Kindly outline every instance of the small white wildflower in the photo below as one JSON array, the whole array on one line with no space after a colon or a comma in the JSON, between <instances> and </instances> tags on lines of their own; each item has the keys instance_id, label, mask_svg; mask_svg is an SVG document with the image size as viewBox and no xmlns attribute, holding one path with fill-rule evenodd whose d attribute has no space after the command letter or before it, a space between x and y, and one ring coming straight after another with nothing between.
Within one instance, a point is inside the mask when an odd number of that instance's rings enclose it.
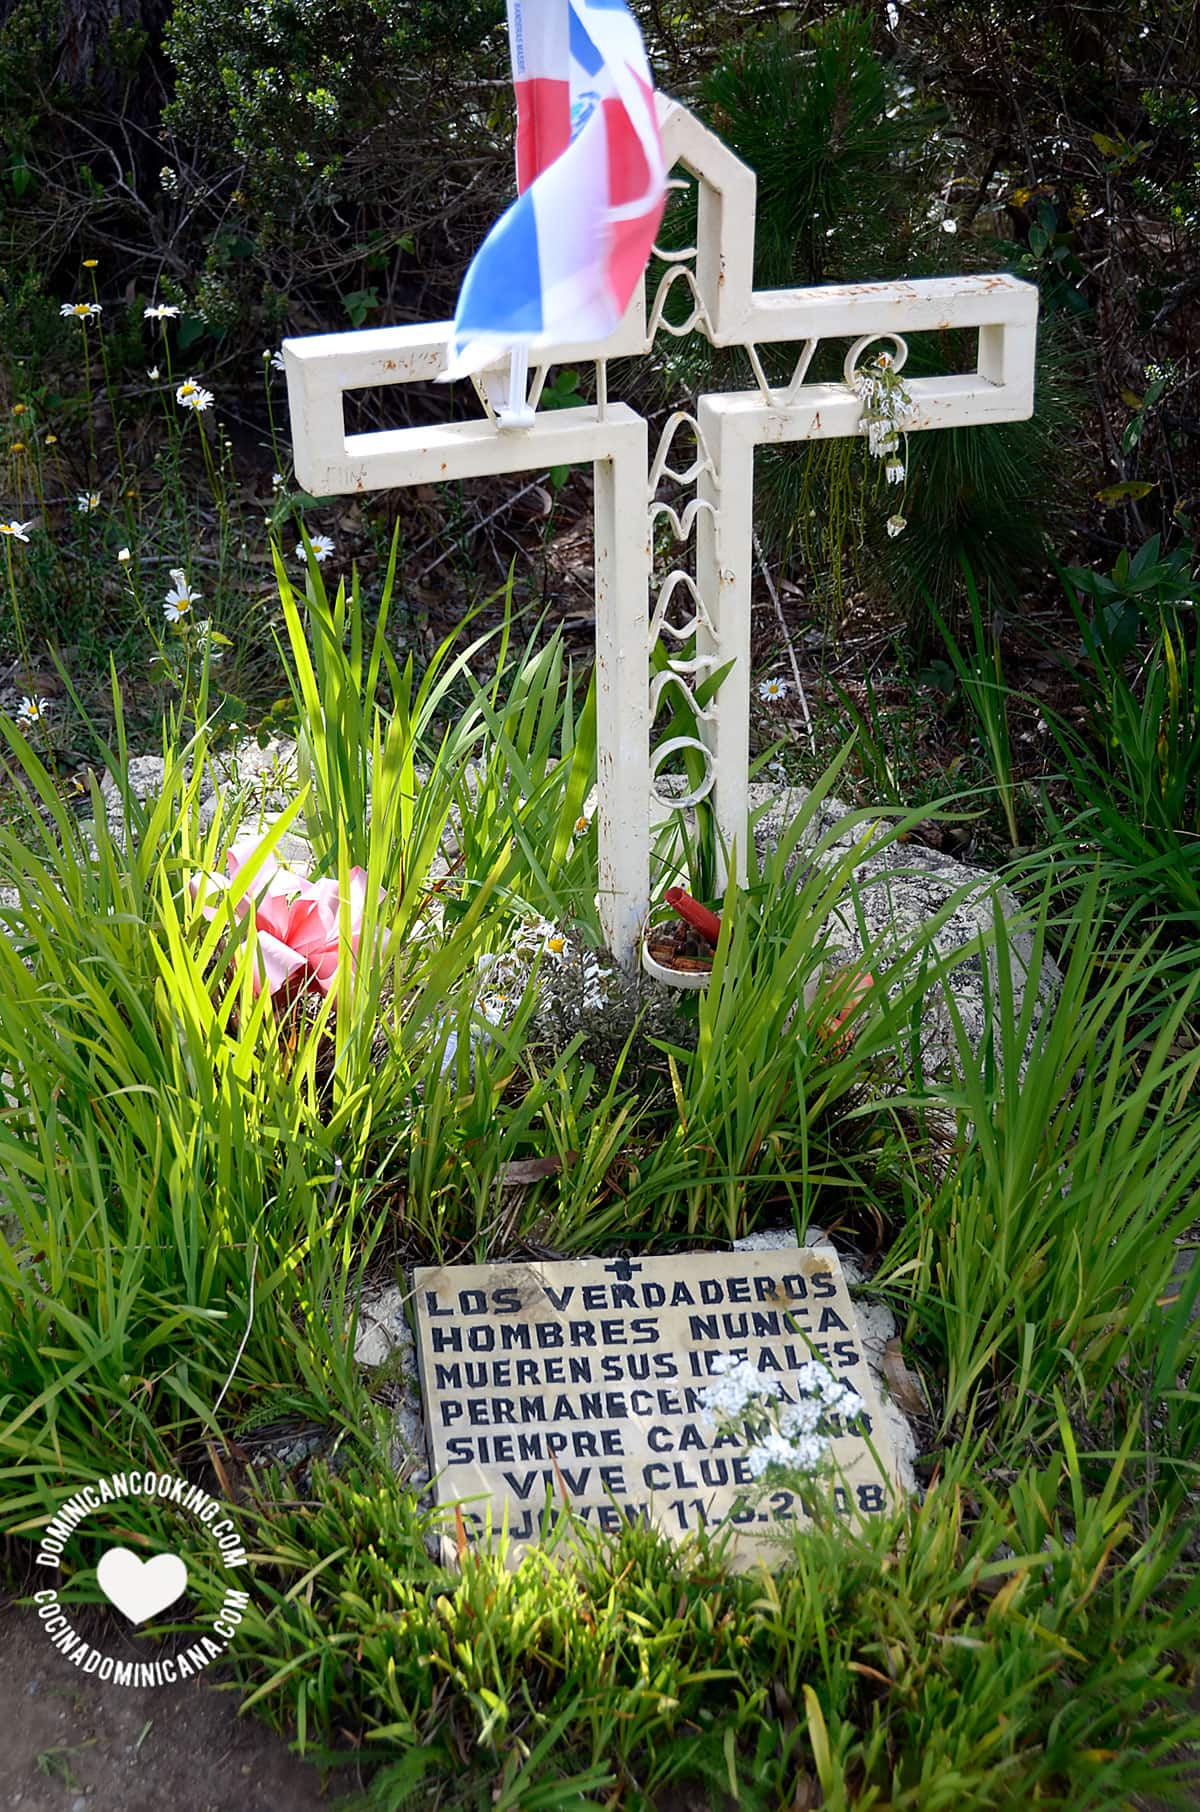
<instances>
[{"instance_id":1,"label":"small white wildflower","mask_svg":"<svg viewBox=\"0 0 1200 1812\"><path fill-rule=\"evenodd\" d=\"M193 378L189 378L176 389L176 400L179 405L199 412L207 409L214 401L213 393L198 385Z\"/></svg>"},{"instance_id":2,"label":"small white wildflower","mask_svg":"<svg viewBox=\"0 0 1200 1812\"><path fill-rule=\"evenodd\" d=\"M319 565L335 552L335 544L331 538L322 534L310 537L313 555ZM306 559L306 550L302 542L295 550L295 557L303 561Z\"/></svg>"},{"instance_id":3,"label":"small white wildflower","mask_svg":"<svg viewBox=\"0 0 1200 1812\"><path fill-rule=\"evenodd\" d=\"M566 940L560 931L552 931L544 940L542 946L543 953L553 957L560 962L566 957Z\"/></svg>"},{"instance_id":4,"label":"small white wildflower","mask_svg":"<svg viewBox=\"0 0 1200 1812\"><path fill-rule=\"evenodd\" d=\"M161 375L159 369L156 365L147 369L147 375L150 380L157 381Z\"/></svg>"},{"instance_id":5,"label":"small white wildflower","mask_svg":"<svg viewBox=\"0 0 1200 1812\"><path fill-rule=\"evenodd\" d=\"M285 482L283 475L278 472L274 472L271 481L273 490L279 490L284 488Z\"/></svg>"},{"instance_id":6,"label":"small white wildflower","mask_svg":"<svg viewBox=\"0 0 1200 1812\"><path fill-rule=\"evenodd\" d=\"M886 15L889 28L893 31L897 29L900 17L898 7L889 1L886 7Z\"/></svg>"},{"instance_id":7,"label":"small white wildflower","mask_svg":"<svg viewBox=\"0 0 1200 1812\"><path fill-rule=\"evenodd\" d=\"M760 1443L747 1451L745 1458L747 1467L752 1477L759 1478L773 1465L790 1466L797 1464L798 1449L778 1432L772 1431L766 1435Z\"/></svg>"},{"instance_id":8,"label":"small white wildflower","mask_svg":"<svg viewBox=\"0 0 1200 1812\"><path fill-rule=\"evenodd\" d=\"M905 476L905 466L901 460L892 459L885 465L884 474L888 486L902 483Z\"/></svg>"},{"instance_id":9,"label":"small white wildflower","mask_svg":"<svg viewBox=\"0 0 1200 1812\"><path fill-rule=\"evenodd\" d=\"M772 677L761 681L758 688L760 698L774 702L785 697L788 690L788 682Z\"/></svg>"},{"instance_id":10,"label":"small white wildflower","mask_svg":"<svg viewBox=\"0 0 1200 1812\"><path fill-rule=\"evenodd\" d=\"M48 707L50 701L44 697L37 696L33 697L24 696L21 700L18 712L18 721L22 724L28 726L40 721Z\"/></svg>"},{"instance_id":11,"label":"small white wildflower","mask_svg":"<svg viewBox=\"0 0 1200 1812\"><path fill-rule=\"evenodd\" d=\"M12 520L7 522L0 522L0 533L27 543L29 539L28 531L33 525L32 521L23 522Z\"/></svg>"},{"instance_id":12,"label":"small white wildflower","mask_svg":"<svg viewBox=\"0 0 1200 1812\"><path fill-rule=\"evenodd\" d=\"M118 552L116 557L119 563L125 564L131 562L131 550L127 547L123 547Z\"/></svg>"},{"instance_id":13,"label":"small white wildflower","mask_svg":"<svg viewBox=\"0 0 1200 1812\"><path fill-rule=\"evenodd\" d=\"M77 494L76 505L78 513L94 513L100 506L101 500L100 493L86 493L84 494Z\"/></svg>"},{"instance_id":14,"label":"small white wildflower","mask_svg":"<svg viewBox=\"0 0 1200 1812\"><path fill-rule=\"evenodd\" d=\"M275 351L270 356L270 364L273 369L280 372L286 372L286 364L283 355L281 351Z\"/></svg>"},{"instance_id":15,"label":"small white wildflower","mask_svg":"<svg viewBox=\"0 0 1200 1812\"><path fill-rule=\"evenodd\" d=\"M161 321L177 317L180 311L178 305L162 304L157 304L144 307L144 318Z\"/></svg>"},{"instance_id":16,"label":"small white wildflower","mask_svg":"<svg viewBox=\"0 0 1200 1812\"><path fill-rule=\"evenodd\" d=\"M159 176L160 184L164 191L171 195L178 192L178 174L171 166L164 166L160 169Z\"/></svg>"},{"instance_id":17,"label":"small white wildflower","mask_svg":"<svg viewBox=\"0 0 1200 1812\"><path fill-rule=\"evenodd\" d=\"M591 815L583 813L576 819L573 831L573 835L580 836L586 834L590 827L591 823Z\"/></svg>"},{"instance_id":18,"label":"small white wildflower","mask_svg":"<svg viewBox=\"0 0 1200 1812\"><path fill-rule=\"evenodd\" d=\"M895 514L887 519L886 527L889 538L895 538L902 534L907 526L907 519L902 514Z\"/></svg>"},{"instance_id":19,"label":"small white wildflower","mask_svg":"<svg viewBox=\"0 0 1200 1812\"><path fill-rule=\"evenodd\" d=\"M199 600L200 594L191 588L182 569L171 569L171 576L173 583L166 596L164 603L164 613L168 621L173 623L181 620Z\"/></svg>"},{"instance_id":20,"label":"small white wildflower","mask_svg":"<svg viewBox=\"0 0 1200 1812\"><path fill-rule=\"evenodd\" d=\"M479 1009L484 1018L492 1025L497 1025L503 1021L509 998L503 994L491 994L482 998L479 1003Z\"/></svg>"},{"instance_id":21,"label":"small white wildflower","mask_svg":"<svg viewBox=\"0 0 1200 1812\"><path fill-rule=\"evenodd\" d=\"M941 221L941 230L948 235L953 235L957 233L958 229L957 223L954 219L947 217Z\"/></svg>"},{"instance_id":22,"label":"small white wildflower","mask_svg":"<svg viewBox=\"0 0 1200 1812\"><path fill-rule=\"evenodd\" d=\"M711 1413L732 1419L744 1413L750 1406L764 1398L777 1398L782 1392L781 1382L776 1378L761 1374L749 1361L726 1354L715 1356L711 1367L718 1377L718 1382L707 1386L699 1393L701 1401Z\"/></svg>"},{"instance_id":23,"label":"small white wildflower","mask_svg":"<svg viewBox=\"0 0 1200 1812\"><path fill-rule=\"evenodd\" d=\"M63 303L60 308L60 315L64 318L74 318L80 320L85 325L90 318L101 315L102 309L100 304L93 302Z\"/></svg>"}]
</instances>

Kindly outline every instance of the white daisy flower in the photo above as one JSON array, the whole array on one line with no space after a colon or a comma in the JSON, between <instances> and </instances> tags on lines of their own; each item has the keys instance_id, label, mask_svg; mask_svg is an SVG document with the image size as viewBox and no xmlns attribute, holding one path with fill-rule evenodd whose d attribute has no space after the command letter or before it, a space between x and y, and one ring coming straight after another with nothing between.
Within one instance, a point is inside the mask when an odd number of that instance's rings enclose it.
<instances>
[{"instance_id":1,"label":"white daisy flower","mask_svg":"<svg viewBox=\"0 0 1200 1812\"><path fill-rule=\"evenodd\" d=\"M33 525L32 521L24 522L13 520L6 522L0 522L0 533L27 543L29 539L28 531Z\"/></svg>"},{"instance_id":2,"label":"white daisy flower","mask_svg":"<svg viewBox=\"0 0 1200 1812\"><path fill-rule=\"evenodd\" d=\"M157 381L161 375L159 369L156 365L147 369L147 376L152 381Z\"/></svg>"},{"instance_id":3,"label":"white daisy flower","mask_svg":"<svg viewBox=\"0 0 1200 1812\"><path fill-rule=\"evenodd\" d=\"M176 397L178 405L200 412L207 409L214 401L213 393L198 385L194 379L189 378L177 388Z\"/></svg>"},{"instance_id":4,"label":"white daisy flower","mask_svg":"<svg viewBox=\"0 0 1200 1812\"><path fill-rule=\"evenodd\" d=\"M280 372L286 372L286 365L282 352L277 350L270 354L270 364L273 369Z\"/></svg>"},{"instance_id":5,"label":"white daisy flower","mask_svg":"<svg viewBox=\"0 0 1200 1812\"><path fill-rule=\"evenodd\" d=\"M335 544L329 536L319 534L310 538L313 555L318 563L323 563L335 550ZM303 543L296 547L295 556L302 561L306 559L306 551Z\"/></svg>"},{"instance_id":6,"label":"white daisy flower","mask_svg":"<svg viewBox=\"0 0 1200 1812\"><path fill-rule=\"evenodd\" d=\"M100 506L101 498L99 493L86 493L77 495L76 504L78 513L94 513Z\"/></svg>"},{"instance_id":7,"label":"white daisy flower","mask_svg":"<svg viewBox=\"0 0 1200 1812\"><path fill-rule=\"evenodd\" d=\"M788 682L772 677L761 681L758 688L760 698L770 701L777 701L786 696L788 689Z\"/></svg>"},{"instance_id":8,"label":"white daisy flower","mask_svg":"<svg viewBox=\"0 0 1200 1812\"><path fill-rule=\"evenodd\" d=\"M76 303L65 303L60 306L60 316L64 318L74 318L80 320L85 326L90 317L101 315L102 309L100 304L93 302L78 302Z\"/></svg>"},{"instance_id":9,"label":"white daisy flower","mask_svg":"<svg viewBox=\"0 0 1200 1812\"><path fill-rule=\"evenodd\" d=\"M886 527L889 538L895 538L902 534L907 526L906 518L900 514L895 514L887 519Z\"/></svg>"},{"instance_id":10,"label":"white daisy flower","mask_svg":"<svg viewBox=\"0 0 1200 1812\"><path fill-rule=\"evenodd\" d=\"M164 614L169 622L179 622L199 600L200 594L191 588L182 569L171 569L171 577L174 582L166 595L164 603Z\"/></svg>"},{"instance_id":11,"label":"white daisy flower","mask_svg":"<svg viewBox=\"0 0 1200 1812\"><path fill-rule=\"evenodd\" d=\"M543 953L552 957L561 962L566 954L566 940L562 933L553 929L545 938L542 945Z\"/></svg>"},{"instance_id":12,"label":"white daisy flower","mask_svg":"<svg viewBox=\"0 0 1200 1812\"><path fill-rule=\"evenodd\" d=\"M586 834L590 827L591 823L591 816L583 812L577 819L573 828L573 835L580 836Z\"/></svg>"},{"instance_id":13,"label":"white daisy flower","mask_svg":"<svg viewBox=\"0 0 1200 1812\"><path fill-rule=\"evenodd\" d=\"M900 460L892 459L885 465L884 472L885 479L888 485L895 485L903 482L905 475L905 466Z\"/></svg>"},{"instance_id":14,"label":"white daisy flower","mask_svg":"<svg viewBox=\"0 0 1200 1812\"><path fill-rule=\"evenodd\" d=\"M21 700L18 712L18 721L24 725L31 725L41 720L49 705L49 700L44 697L32 697L24 696Z\"/></svg>"},{"instance_id":15,"label":"white daisy flower","mask_svg":"<svg viewBox=\"0 0 1200 1812\"><path fill-rule=\"evenodd\" d=\"M180 311L177 305L164 304L148 305L144 310L144 318L161 321L177 317Z\"/></svg>"}]
</instances>

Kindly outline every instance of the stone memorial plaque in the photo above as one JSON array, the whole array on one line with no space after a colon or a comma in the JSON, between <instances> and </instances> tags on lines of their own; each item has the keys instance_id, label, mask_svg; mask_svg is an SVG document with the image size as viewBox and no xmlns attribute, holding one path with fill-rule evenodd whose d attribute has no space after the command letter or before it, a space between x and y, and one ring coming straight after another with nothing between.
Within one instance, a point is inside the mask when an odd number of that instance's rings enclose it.
<instances>
[{"instance_id":1,"label":"stone memorial plaque","mask_svg":"<svg viewBox=\"0 0 1200 1812\"><path fill-rule=\"evenodd\" d=\"M803 1500L821 1491L846 1518L883 1514L898 1488L891 1447L838 1258L829 1245L780 1250L676 1255L667 1257L417 1268L414 1273L419 1360L430 1455L440 1504L475 1498L460 1508L465 1528L476 1539L485 1532L489 1499L494 1533L507 1521L512 1565L539 1539L546 1499L612 1534L633 1517L678 1540L699 1526L733 1525L729 1564L746 1567L766 1558L781 1534L808 1520ZM782 1488L759 1494L746 1454L771 1426L759 1417L724 1434L700 1394L718 1380L720 1355L743 1359L781 1386L780 1407L797 1400L796 1373L815 1357L861 1396L865 1412L846 1425L832 1415L822 1424L832 1465L802 1493Z\"/></svg>"}]
</instances>

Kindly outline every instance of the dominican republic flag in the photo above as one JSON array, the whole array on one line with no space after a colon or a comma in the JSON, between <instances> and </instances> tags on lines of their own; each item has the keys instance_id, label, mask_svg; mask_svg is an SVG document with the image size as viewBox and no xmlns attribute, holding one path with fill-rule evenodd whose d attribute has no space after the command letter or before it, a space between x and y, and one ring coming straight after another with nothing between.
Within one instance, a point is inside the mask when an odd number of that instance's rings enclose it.
<instances>
[{"instance_id":1,"label":"dominican republic flag","mask_svg":"<svg viewBox=\"0 0 1200 1812\"><path fill-rule=\"evenodd\" d=\"M457 305L448 377L467 375L517 344L537 349L603 339L616 327L645 269L665 203L666 175L656 119L653 83L638 26L623 0L508 0L510 44L517 108L516 154L518 198L491 230L467 271Z\"/></svg>"}]
</instances>

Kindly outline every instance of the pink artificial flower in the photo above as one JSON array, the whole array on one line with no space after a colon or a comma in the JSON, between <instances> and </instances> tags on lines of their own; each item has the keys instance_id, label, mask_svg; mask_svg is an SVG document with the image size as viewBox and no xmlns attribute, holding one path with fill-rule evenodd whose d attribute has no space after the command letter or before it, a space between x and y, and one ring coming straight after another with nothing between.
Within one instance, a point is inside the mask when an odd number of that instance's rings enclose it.
<instances>
[{"instance_id":1,"label":"pink artificial flower","mask_svg":"<svg viewBox=\"0 0 1200 1812\"><path fill-rule=\"evenodd\" d=\"M234 910L240 920L253 904L255 936L253 983L256 996L265 983L273 998L289 998L315 988L326 996L333 989L337 975L341 913L341 900L337 880L310 881L270 857L260 866L252 891L237 888L237 876L259 846L253 838L238 840L226 854L227 877L209 873L191 878L188 890L210 920L219 908L202 897L210 886L231 896ZM366 871L357 866L349 872L349 926L352 966L357 957L368 882ZM390 936L379 939L380 959L386 957ZM379 903L386 897L380 887Z\"/></svg>"}]
</instances>

